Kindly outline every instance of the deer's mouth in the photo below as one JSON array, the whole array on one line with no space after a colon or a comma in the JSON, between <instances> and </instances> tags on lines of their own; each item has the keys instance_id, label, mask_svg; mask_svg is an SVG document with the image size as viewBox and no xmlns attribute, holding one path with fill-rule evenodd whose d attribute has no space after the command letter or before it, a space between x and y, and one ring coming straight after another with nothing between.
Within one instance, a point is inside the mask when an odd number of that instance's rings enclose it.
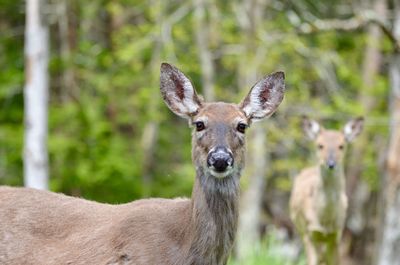
<instances>
[{"instance_id":1,"label":"deer's mouth","mask_svg":"<svg viewBox=\"0 0 400 265\"><path fill-rule=\"evenodd\" d=\"M231 167L228 167L225 171L221 172L217 171L213 168L212 167L208 167L208 170L211 175L216 178L221 179L229 176L233 174L234 169L231 165Z\"/></svg>"}]
</instances>

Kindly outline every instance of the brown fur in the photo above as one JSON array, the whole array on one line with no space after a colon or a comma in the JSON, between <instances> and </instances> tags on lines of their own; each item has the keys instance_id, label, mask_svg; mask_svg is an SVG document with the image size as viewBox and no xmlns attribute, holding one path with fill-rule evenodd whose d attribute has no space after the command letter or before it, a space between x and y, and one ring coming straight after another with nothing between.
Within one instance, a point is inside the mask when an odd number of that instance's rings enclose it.
<instances>
[{"instance_id":1,"label":"brown fur","mask_svg":"<svg viewBox=\"0 0 400 265\"><path fill-rule=\"evenodd\" d=\"M253 93L253 98L267 89L273 97L264 106L257 106L259 100L245 99L249 103L239 105L220 102L214 103L204 103L197 96L188 79L176 68L164 63L161 68L161 91L167 105L173 112L194 122L201 120L205 123L205 130L199 131L193 130L192 145L192 156L196 171L196 176L191 199L146 199L120 205L103 204L49 192L23 188L0 187L0 263L5 265L36 264L40 265L61 264L84 265L88 264L177 265L222 265L226 263L234 242L238 216L239 182L240 172L244 165L245 136L236 129L239 122L250 124L254 108L257 107L258 116L271 114L279 104L283 97L283 73L268 76L270 87L260 85ZM223 146L233 154L234 163L224 176L214 173L207 164L207 155L216 146ZM248 116L241 110L245 106ZM274 85L275 79L278 85Z\"/></svg>"},{"instance_id":2,"label":"brown fur","mask_svg":"<svg viewBox=\"0 0 400 265\"><path fill-rule=\"evenodd\" d=\"M305 169L295 178L290 199L290 205L291 217L295 225L303 240L307 256L308 265L339 265L339 245L346 216L347 204L347 197L345 191L345 179L343 169L343 161L346 143L351 140L361 132L362 126L362 119L351 121L347 124L344 131L325 130L317 122L306 119L303 122L303 129L310 139L314 140L316 146L317 166ZM334 165L333 169L328 168L329 163Z\"/></svg>"}]
</instances>

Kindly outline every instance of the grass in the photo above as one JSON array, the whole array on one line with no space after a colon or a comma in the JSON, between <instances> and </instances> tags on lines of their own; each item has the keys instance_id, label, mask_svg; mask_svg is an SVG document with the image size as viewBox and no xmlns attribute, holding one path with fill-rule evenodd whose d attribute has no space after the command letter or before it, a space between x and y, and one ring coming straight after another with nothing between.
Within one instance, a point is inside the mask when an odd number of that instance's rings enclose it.
<instances>
[{"instance_id":1,"label":"grass","mask_svg":"<svg viewBox=\"0 0 400 265\"><path fill-rule=\"evenodd\" d=\"M306 265L304 257L296 258L291 257L285 253L285 248L282 242L280 242L271 236L260 243L254 245L246 256L246 258L241 261L235 260L235 258L230 259L227 265Z\"/></svg>"}]
</instances>

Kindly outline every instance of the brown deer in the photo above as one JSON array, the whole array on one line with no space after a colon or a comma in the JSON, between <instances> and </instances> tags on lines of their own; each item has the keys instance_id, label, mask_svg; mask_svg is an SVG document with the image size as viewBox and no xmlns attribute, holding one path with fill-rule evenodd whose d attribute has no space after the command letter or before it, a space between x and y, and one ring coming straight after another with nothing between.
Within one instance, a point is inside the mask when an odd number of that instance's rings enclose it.
<instances>
[{"instance_id":1,"label":"brown deer","mask_svg":"<svg viewBox=\"0 0 400 265\"><path fill-rule=\"evenodd\" d=\"M0 188L0 264L72 264L76 265L85 264L184 265L221 265L226 263L234 241L238 219L239 177L244 166L245 144L245 130L252 122L271 115L284 98L284 72L277 72L263 78L253 86L249 93L239 105L221 102L205 103L196 93L189 79L176 68L164 62L161 66L161 92L167 106L176 114L189 120L189 124L194 126L192 137L192 159L195 166L196 176L191 199L144 199L121 205L111 205L98 203L49 192L30 189L5 187Z\"/></svg>"},{"instance_id":2,"label":"brown deer","mask_svg":"<svg viewBox=\"0 0 400 265\"><path fill-rule=\"evenodd\" d=\"M304 131L307 137L315 142L318 164L313 167L305 169L295 178L290 201L291 218L302 238L306 250L308 265L339 265L339 246L346 216L347 204L347 198L345 190L345 180L343 163L346 144L350 142L362 131L363 123L363 118L360 117L350 121L345 125L342 131L330 130L325 129L317 122L304 117L302 123Z\"/></svg>"}]
</instances>

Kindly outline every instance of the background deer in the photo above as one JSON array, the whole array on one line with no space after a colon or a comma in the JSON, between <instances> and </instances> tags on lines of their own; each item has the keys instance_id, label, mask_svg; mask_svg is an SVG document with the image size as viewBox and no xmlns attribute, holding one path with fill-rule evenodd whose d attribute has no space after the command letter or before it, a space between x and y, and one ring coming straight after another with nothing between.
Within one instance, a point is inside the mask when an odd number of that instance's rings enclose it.
<instances>
[{"instance_id":1,"label":"background deer","mask_svg":"<svg viewBox=\"0 0 400 265\"><path fill-rule=\"evenodd\" d=\"M306 250L308 265L324 264L329 265L338 265L339 261L338 248L341 237L347 210L347 198L345 188L345 179L343 162L346 144L350 142L362 131L363 123L363 118L360 117L350 121L345 125L342 131L330 130L326 130L317 122L304 117L302 123L303 129L307 137L315 142L316 154L318 162L316 166L305 169L295 178L290 201L291 217L296 227L302 238Z\"/></svg>"},{"instance_id":2,"label":"background deer","mask_svg":"<svg viewBox=\"0 0 400 265\"><path fill-rule=\"evenodd\" d=\"M97 264L173 265L188 264L217 265L226 264L235 236L238 213L239 187L239 178L244 165L245 143L245 131L252 121L259 120L272 114L281 102L284 94L284 73L279 72L266 76L253 86L249 93L239 105L220 102L205 103L197 95L189 79L175 67L165 63L161 67L161 90L165 103L174 113L187 119L194 128L192 136L192 158L196 171L196 176L191 199L146 199L120 205L102 204L49 192L30 189L0 187L0 264Z\"/></svg>"}]
</instances>

